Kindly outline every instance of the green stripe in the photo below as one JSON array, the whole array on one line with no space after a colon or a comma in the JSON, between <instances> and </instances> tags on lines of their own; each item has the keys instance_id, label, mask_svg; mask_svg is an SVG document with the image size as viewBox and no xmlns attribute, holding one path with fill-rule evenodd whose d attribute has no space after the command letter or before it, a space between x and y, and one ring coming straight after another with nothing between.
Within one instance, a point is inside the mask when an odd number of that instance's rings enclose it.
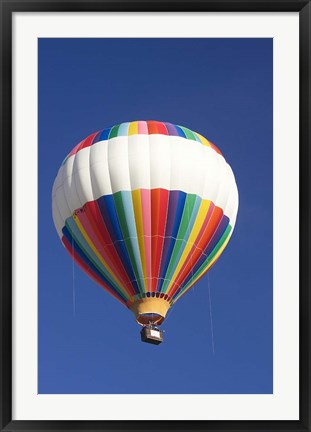
<instances>
[{"instance_id":1,"label":"green stripe","mask_svg":"<svg viewBox=\"0 0 311 432\"><path fill-rule=\"evenodd\" d=\"M79 229L73 218L68 218L65 223L65 225L73 238L85 255L89 260L96 268L102 276L103 276L107 279L120 295L124 299L128 300L128 296L121 290L119 286L109 273L105 273L107 272L96 256L93 251L88 244L82 233ZM77 236L77 232L81 236L88 248L85 248ZM72 228L71 224L74 224Z\"/></svg>"},{"instance_id":2,"label":"green stripe","mask_svg":"<svg viewBox=\"0 0 311 432\"><path fill-rule=\"evenodd\" d=\"M196 140L195 136L193 132L187 128L182 126L179 127L182 129L185 134L187 138L188 139L196 141Z\"/></svg>"},{"instance_id":3,"label":"green stripe","mask_svg":"<svg viewBox=\"0 0 311 432\"><path fill-rule=\"evenodd\" d=\"M165 292L170 282L174 269L176 268L178 257L180 250L186 246L186 239L188 239L191 228L189 225L190 221L197 198L197 196L193 194L188 194L185 203L181 220L178 232L176 242L175 240L174 248L172 253L167 271L165 275L165 279L169 279L164 281L161 291Z\"/></svg>"},{"instance_id":4,"label":"green stripe","mask_svg":"<svg viewBox=\"0 0 311 432\"><path fill-rule=\"evenodd\" d=\"M191 285L192 281L202 274L206 268L210 263L218 252L228 237L232 229L232 228L229 223L226 229L218 242L212 251L208 256L206 260L202 263L198 270L193 274L191 278L174 299L175 303L181 295L189 288L191 287Z\"/></svg>"},{"instance_id":5,"label":"green stripe","mask_svg":"<svg viewBox=\"0 0 311 432\"><path fill-rule=\"evenodd\" d=\"M118 125L114 126L111 130L109 135L109 139L113 138L118 136L118 132L120 125Z\"/></svg>"},{"instance_id":6,"label":"green stripe","mask_svg":"<svg viewBox=\"0 0 311 432\"><path fill-rule=\"evenodd\" d=\"M124 242L129 255L130 260L133 270L140 292L144 292L144 282L141 278L138 267L136 261L135 254L133 249L132 238L131 240L126 215L126 213L122 197L122 192L115 192L113 196L114 201L118 218L122 233ZM138 243L137 234L136 236L136 240ZM133 207L132 212L134 213Z\"/></svg>"}]
</instances>

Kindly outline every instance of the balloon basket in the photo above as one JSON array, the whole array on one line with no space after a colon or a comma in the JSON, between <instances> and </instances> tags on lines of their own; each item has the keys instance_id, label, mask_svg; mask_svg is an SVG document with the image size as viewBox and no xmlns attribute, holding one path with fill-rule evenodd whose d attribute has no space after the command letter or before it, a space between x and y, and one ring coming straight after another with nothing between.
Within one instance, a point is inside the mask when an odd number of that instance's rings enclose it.
<instances>
[{"instance_id":1,"label":"balloon basket","mask_svg":"<svg viewBox=\"0 0 311 432\"><path fill-rule=\"evenodd\" d=\"M141 341L144 342L157 345L163 342L163 331L160 330L157 326L153 325L145 325L142 329L140 333L141 333Z\"/></svg>"}]
</instances>

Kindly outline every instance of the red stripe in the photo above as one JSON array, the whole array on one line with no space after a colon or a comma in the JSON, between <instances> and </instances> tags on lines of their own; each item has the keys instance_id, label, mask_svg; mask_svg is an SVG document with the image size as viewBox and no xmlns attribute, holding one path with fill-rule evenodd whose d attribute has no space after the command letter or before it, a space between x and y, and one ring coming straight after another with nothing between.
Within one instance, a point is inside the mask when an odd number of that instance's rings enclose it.
<instances>
[{"instance_id":1,"label":"red stripe","mask_svg":"<svg viewBox=\"0 0 311 432\"><path fill-rule=\"evenodd\" d=\"M168 205L169 194L168 190L162 189L151 189L151 230L152 240L151 244L152 258L152 278L151 291L155 292L157 288L161 259L163 247L166 222Z\"/></svg>"},{"instance_id":2,"label":"red stripe","mask_svg":"<svg viewBox=\"0 0 311 432\"><path fill-rule=\"evenodd\" d=\"M205 220L197 239L194 244L191 250L186 261L182 267L179 273L175 279L170 290L168 294L172 297L188 276L197 262L201 257L208 244L212 238L223 216L223 211L220 207L213 206L212 213L208 212Z\"/></svg>"},{"instance_id":3,"label":"red stripe","mask_svg":"<svg viewBox=\"0 0 311 432\"><path fill-rule=\"evenodd\" d=\"M95 132L80 142L73 148L68 157L73 156L71 155L75 154L82 149L91 145L95 137L98 133L99 132Z\"/></svg>"},{"instance_id":4,"label":"red stripe","mask_svg":"<svg viewBox=\"0 0 311 432\"><path fill-rule=\"evenodd\" d=\"M95 246L103 260L107 263L114 273L120 280L124 288L130 295L134 295L135 292L130 280L117 253L106 226L103 220L96 201L85 203L82 212L77 212L77 216L87 234L92 238L96 239L96 244Z\"/></svg>"},{"instance_id":5,"label":"red stripe","mask_svg":"<svg viewBox=\"0 0 311 432\"><path fill-rule=\"evenodd\" d=\"M80 257L78 254L74 254L72 246L65 236L63 236L62 241L67 251L76 264L78 264L81 269L93 280L104 289L111 295L119 301L126 306L126 304L121 298L116 295L114 291L113 291L92 271Z\"/></svg>"},{"instance_id":6,"label":"red stripe","mask_svg":"<svg viewBox=\"0 0 311 432\"><path fill-rule=\"evenodd\" d=\"M79 149L80 146L83 141L80 142L74 147L70 153L69 152L68 158L74 154L76 154Z\"/></svg>"},{"instance_id":7,"label":"red stripe","mask_svg":"<svg viewBox=\"0 0 311 432\"><path fill-rule=\"evenodd\" d=\"M209 142L211 146L218 154L222 155L221 151L215 146L217 145L214 145L210 140Z\"/></svg>"},{"instance_id":8,"label":"red stripe","mask_svg":"<svg viewBox=\"0 0 311 432\"><path fill-rule=\"evenodd\" d=\"M92 145L93 140L97 134L98 132L98 131L90 135L85 139L82 142L80 146L78 151L82 149Z\"/></svg>"},{"instance_id":9,"label":"red stripe","mask_svg":"<svg viewBox=\"0 0 311 432\"><path fill-rule=\"evenodd\" d=\"M168 135L167 129L163 123L155 121L147 121L148 131L149 134L157 134Z\"/></svg>"}]
</instances>

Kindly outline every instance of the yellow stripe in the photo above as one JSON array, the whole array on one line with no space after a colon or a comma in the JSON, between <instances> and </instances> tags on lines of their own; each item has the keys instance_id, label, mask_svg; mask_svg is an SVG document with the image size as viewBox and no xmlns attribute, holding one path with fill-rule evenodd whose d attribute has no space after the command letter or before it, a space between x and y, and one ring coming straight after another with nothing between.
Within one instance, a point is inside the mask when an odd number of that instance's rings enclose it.
<instances>
[{"instance_id":1,"label":"yellow stripe","mask_svg":"<svg viewBox=\"0 0 311 432\"><path fill-rule=\"evenodd\" d=\"M195 241L196 240L204 222L211 203L211 201L207 200L202 200L200 206L197 216L195 221L190 235L185 248L175 271L166 291L168 292L173 284L180 270L188 257L191 250Z\"/></svg>"},{"instance_id":2,"label":"yellow stripe","mask_svg":"<svg viewBox=\"0 0 311 432\"><path fill-rule=\"evenodd\" d=\"M211 145L209 141L203 136L198 133L195 134L200 138L200 139L202 143L203 144L209 147L211 147Z\"/></svg>"},{"instance_id":3,"label":"yellow stripe","mask_svg":"<svg viewBox=\"0 0 311 432\"><path fill-rule=\"evenodd\" d=\"M205 274L219 257L222 253L228 243L231 236L229 235L228 237L223 244L210 263L207 267L201 274L197 276L191 285L191 286L201 277Z\"/></svg>"},{"instance_id":4,"label":"yellow stripe","mask_svg":"<svg viewBox=\"0 0 311 432\"><path fill-rule=\"evenodd\" d=\"M137 233L141 259L144 279L144 286L145 290L147 289L146 284L148 287L148 282L146 278L146 261L145 252L144 237L144 233L142 213L142 208L141 195L140 190L132 191L132 198L134 210L135 220Z\"/></svg>"},{"instance_id":5,"label":"yellow stripe","mask_svg":"<svg viewBox=\"0 0 311 432\"><path fill-rule=\"evenodd\" d=\"M228 243L231 237L231 235L228 236L228 237L213 259L204 271L194 279L190 286L183 292L174 299L174 303L175 302L187 292L188 292L191 287L209 270L214 263L219 257Z\"/></svg>"},{"instance_id":6,"label":"yellow stripe","mask_svg":"<svg viewBox=\"0 0 311 432\"><path fill-rule=\"evenodd\" d=\"M84 229L81 223L76 215L73 215L73 219L83 236L85 240L89 246L95 254L98 259L109 273L112 278L113 279L114 279L120 289L124 294L127 299L130 295L124 290L122 284L118 279L110 268L100 255L93 243Z\"/></svg>"},{"instance_id":7,"label":"yellow stripe","mask_svg":"<svg viewBox=\"0 0 311 432\"><path fill-rule=\"evenodd\" d=\"M131 122L128 130L128 135L133 135L138 134L138 121L134 121L136 122Z\"/></svg>"}]
</instances>

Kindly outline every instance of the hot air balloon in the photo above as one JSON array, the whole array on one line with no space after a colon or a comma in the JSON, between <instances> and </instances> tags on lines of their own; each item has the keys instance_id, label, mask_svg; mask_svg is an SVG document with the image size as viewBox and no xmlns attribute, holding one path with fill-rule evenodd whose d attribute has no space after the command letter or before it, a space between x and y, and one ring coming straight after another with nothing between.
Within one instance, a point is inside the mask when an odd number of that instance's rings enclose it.
<instances>
[{"instance_id":1,"label":"hot air balloon","mask_svg":"<svg viewBox=\"0 0 311 432\"><path fill-rule=\"evenodd\" d=\"M233 172L218 148L201 135L185 127L159 121L135 121L121 124L93 133L78 144L67 156L60 167L53 186L52 197L53 220L62 243L75 262L98 284L134 313L136 320L143 328L142 339L154 343L161 343L163 335L157 326L162 324L168 311L213 265L226 247L234 229L238 206L238 192Z\"/></svg>"}]
</instances>

